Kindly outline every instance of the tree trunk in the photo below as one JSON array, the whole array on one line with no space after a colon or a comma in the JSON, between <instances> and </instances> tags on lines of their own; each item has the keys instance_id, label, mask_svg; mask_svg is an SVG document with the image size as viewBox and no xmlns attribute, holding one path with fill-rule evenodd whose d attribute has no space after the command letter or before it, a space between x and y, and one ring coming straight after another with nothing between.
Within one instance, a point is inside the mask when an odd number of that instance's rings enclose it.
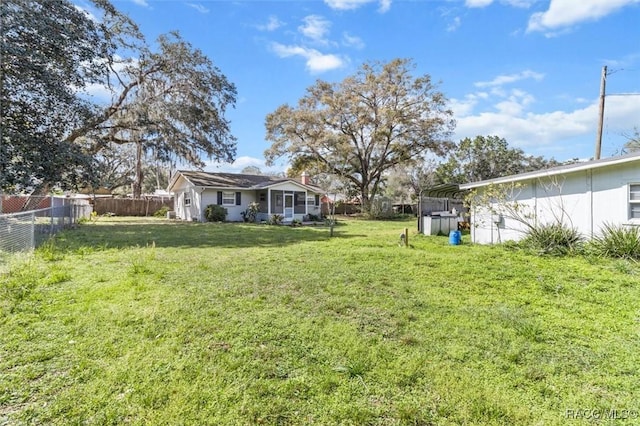
<instances>
[{"instance_id":1,"label":"tree trunk","mask_svg":"<svg viewBox=\"0 0 640 426\"><path fill-rule=\"evenodd\" d=\"M361 207L362 213L367 215L371 213L371 201L368 194L362 192L361 197Z\"/></svg>"},{"instance_id":2,"label":"tree trunk","mask_svg":"<svg viewBox=\"0 0 640 426\"><path fill-rule=\"evenodd\" d=\"M142 192L142 182L143 178L142 167L142 144L139 139L137 143L136 156L136 172L135 181L133 187L133 199L140 199Z\"/></svg>"}]
</instances>

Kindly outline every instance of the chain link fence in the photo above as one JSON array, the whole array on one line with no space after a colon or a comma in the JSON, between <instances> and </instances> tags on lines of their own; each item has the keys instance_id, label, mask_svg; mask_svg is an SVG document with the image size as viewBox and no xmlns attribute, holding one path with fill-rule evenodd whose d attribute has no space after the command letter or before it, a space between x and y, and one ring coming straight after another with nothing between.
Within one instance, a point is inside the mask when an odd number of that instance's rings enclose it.
<instances>
[{"instance_id":1,"label":"chain link fence","mask_svg":"<svg viewBox=\"0 0 640 426\"><path fill-rule=\"evenodd\" d=\"M35 210L6 214L0 214L0 264L8 253L24 252L32 250L52 235L67 227L74 226L82 218L89 218L93 208L85 200L55 199L52 207Z\"/></svg>"}]
</instances>

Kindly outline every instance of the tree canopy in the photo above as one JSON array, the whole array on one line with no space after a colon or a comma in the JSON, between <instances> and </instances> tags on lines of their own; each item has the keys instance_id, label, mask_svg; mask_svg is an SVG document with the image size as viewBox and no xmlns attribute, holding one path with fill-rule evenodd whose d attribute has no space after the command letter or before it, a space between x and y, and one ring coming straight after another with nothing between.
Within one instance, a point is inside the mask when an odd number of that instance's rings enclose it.
<instances>
[{"instance_id":1,"label":"tree canopy","mask_svg":"<svg viewBox=\"0 0 640 426\"><path fill-rule=\"evenodd\" d=\"M64 137L86 120L94 112L92 106L78 94L79 89L100 81L105 77L105 67L99 60L106 49L106 45L100 34L99 27L67 0L5 0L0 3L0 25L2 29L0 39L0 158L0 188L26 187L36 180L50 180L72 184L82 179L84 173L88 172L90 158L77 146L64 141Z\"/></svg>"},{"instance_id":2,"label":"tree canopy","mask_svg":"<svg viewBox=\"0 0 640 426\"><path fill-rule=\"evenodd\" d=\"M235 104L236 88L208 58L175 33L161 35L153 46L149 46L133 21L120 13L106 0L93 0L96 18L91 17L66 0L5 0L1 5L3 31L2 42L2 79L1 84L3 132L0 148L0 163L5 171L0 182L0 188L13 189L26 188L38 183L68 187L87 181L102 169L92 164L97 155L103 160L115 150L113 145L130 145L136 148L136 186L139 193L143 178L141 157L150 154L155 161L181 160L197 167L203 166L202 156L230 162L235 158L235 138L231 135L229 122L224 116L227 108ZM86 91L91 87L102 87L108 94L109 100L92 98Z\"/></svg>"},{"instance_id":3,"label":"tree canopy","mask_svg":"<svg viewBox=\"0 0 640 426\"><path fill-rule=\"evenodd\" d=\"M296 163L297 158L304 157L304 161L318 165L326 172L339 176L350 182L358 189L364 210L368 211L371 200L379 191L386 172L396 166L414 164L426 153L445 154L450 146L448 139L454 124L445 96L438 91L428 75L414 78L411 74L414 64L409 59L396 59L387 63L377 62L363 64L355 74L338 83L317 81L299 101L297 107L283 105L266 117L267 140L273 141L271 147L264 152L269 164L284 156Z\"/></svg>"},{"instance_id":4,"label":"tree canopy","mask_svg":"<svg viewBox=\"0 0 640 426\"><path fill-rule=\"evenodd\" d=\"M473 139L467 138L463 139L457 144L456 148L451 150L445 162L440 164L436 170L437 182L442 183L463 183L480 181L557 166L561 164L557 160L527 155L520 148L511 148L505 139L497 136L477 136Z\"/></svg>"}]
</instances>

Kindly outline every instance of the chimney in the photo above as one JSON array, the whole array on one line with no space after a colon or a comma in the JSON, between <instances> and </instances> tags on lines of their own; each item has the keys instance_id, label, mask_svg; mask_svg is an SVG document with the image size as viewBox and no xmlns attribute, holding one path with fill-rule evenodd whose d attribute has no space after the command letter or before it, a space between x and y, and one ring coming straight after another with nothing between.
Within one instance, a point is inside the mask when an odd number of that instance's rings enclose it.
<instances>
[{"instance_id":1,"label":"chimney","mask_svg":"<svg viewBox=\"0 0 640 426\"><path fill-rule=\"evenodd\" d=\"M301 183L304 185L309 185L310 183L310 178L307 172L305 171L304 171L301 176Z\"/></svg>"}]
</instances>

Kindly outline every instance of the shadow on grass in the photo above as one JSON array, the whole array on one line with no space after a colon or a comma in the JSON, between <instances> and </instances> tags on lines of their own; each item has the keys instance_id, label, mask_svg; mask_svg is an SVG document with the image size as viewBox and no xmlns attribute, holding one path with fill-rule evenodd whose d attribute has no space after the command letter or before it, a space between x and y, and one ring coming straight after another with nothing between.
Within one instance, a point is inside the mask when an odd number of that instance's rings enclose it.
<instances>
[{"instance_id":1,"label":"shadow on grass","mask_svg":"<svg viewBox=\"0 0 640 426\"><path fill-rule=\"evenodd\" d=\"M133 219L129 221L124 220L83 224L79 228L59 234L56 238L56 246L63 250L74 251L82 247L105 248L122 248L153 245L160 247L220 247L231 248L254 247L277 247L309 241L327 241L330 237L329 227L323 225L294 227L281 225L277 226L258 224L226 223L202 223L146 221ZM359 236L340 232L341 225L337 224L334 230L333 238L351 238Z\"/></svg>"}]
</instances>

